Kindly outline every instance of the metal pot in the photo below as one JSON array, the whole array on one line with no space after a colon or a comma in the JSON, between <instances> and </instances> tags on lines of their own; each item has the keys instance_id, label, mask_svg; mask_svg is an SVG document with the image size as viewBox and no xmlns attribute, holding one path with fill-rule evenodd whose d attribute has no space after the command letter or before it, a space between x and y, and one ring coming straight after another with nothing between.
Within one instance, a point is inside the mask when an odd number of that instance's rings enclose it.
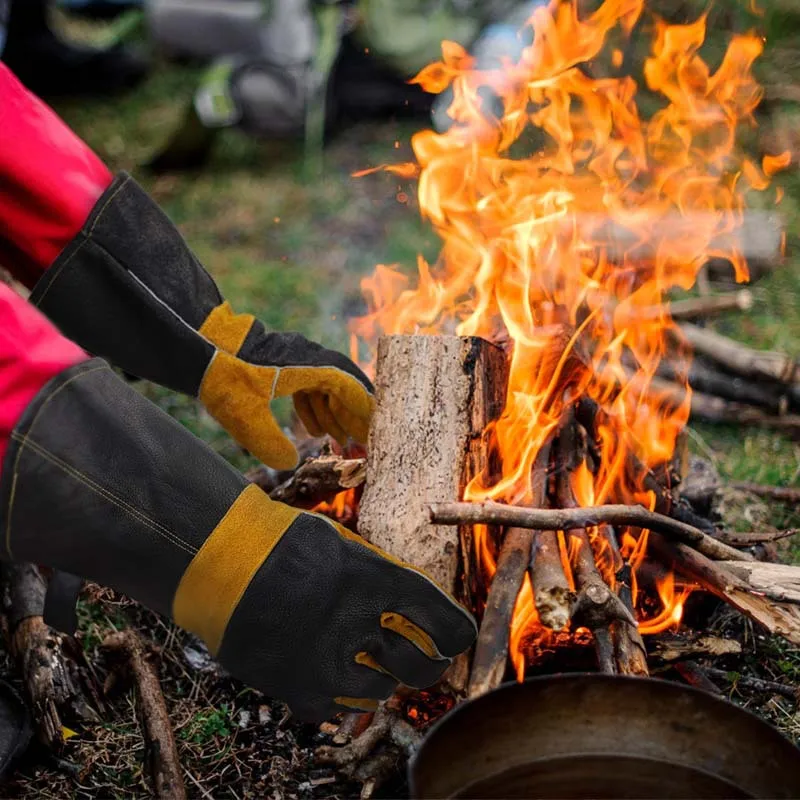
<instances>
[{"instance_id":1,"label":"metal pot","mask_svg":"<svg viewBox=\"0 0 800 800\"><path fill-rule=\"evenodd\" d=\"M476 700L458 706L432 728L409 766L411 794L416 800L435 798L639 798L800 798L800 751L766 722L739 707L703 691L660 680L592 674L571 674L506 685Z\"/></svg>"}]
</instances>

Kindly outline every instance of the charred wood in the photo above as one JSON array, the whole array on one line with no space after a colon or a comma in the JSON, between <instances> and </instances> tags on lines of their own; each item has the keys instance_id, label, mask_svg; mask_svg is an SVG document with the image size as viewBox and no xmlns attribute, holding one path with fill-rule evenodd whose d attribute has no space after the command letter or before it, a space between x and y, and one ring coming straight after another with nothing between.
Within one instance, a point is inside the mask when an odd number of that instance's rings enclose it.
<instances>
[{"instance_id":1,"label":"charred wood","mask_svg":"<svg viewBox=\"0 0 800 800\"><path fill-rule=\"evenodd\" d=\"M616 670L619 674L643 676L649 676L646 648L636 625L629 624L621 621L613 622L611 633L614 647ZM635 620L632 590L632 569L628 563L616 574L617 593L620 600Z\"/></svg>"}]
</instances>

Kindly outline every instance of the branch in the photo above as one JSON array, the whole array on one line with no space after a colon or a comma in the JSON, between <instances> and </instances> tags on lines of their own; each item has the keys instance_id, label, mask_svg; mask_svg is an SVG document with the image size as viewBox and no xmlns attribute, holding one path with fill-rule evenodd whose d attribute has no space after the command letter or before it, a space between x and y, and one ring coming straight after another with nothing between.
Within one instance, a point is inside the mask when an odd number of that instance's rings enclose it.
<instances>
[{"instance_id":1,"label":"branch","mask_svg":"<svg viewBox=\"0 0 800 800\"><path fill-rule=\"evenodd\" d=\"M270 492L270 498L300 508L312 508L322 502L329 502L339 493L345 490L357 487L364 483L366 472L366 459L345 459L334 456L324 456L306 460L287 481Z\"/></svg>"},{"instance_id":2,"label":"branch","mask_svg":"<svg viewBox=\"0 0 800 800\"><path fill-rule=\"evenodd\" d=\"M794 487L778 487L749 482L735 482L730 485L736 489L754 494L758 496L781 502L785 502L791 504L800 504L800 488Z\"/></svg>"},{"instance_id":3,"label":"branch","mask_svg":"<svg viewBox=\"0 0 800 800\"><path fill-rule=\"evenodd\" d=\"M633 526L659 532L669 539L689 545L710 558L733 561L753 561L753 557L720 542L696 528L663 515L651 512L640 506L610 505L569 509L536 509L518 508L493 502L479 503L432 503L428 508L431 522L440 525L472 525L477 524L498 525L539 530L566 530L592 527L604 523L616 526Z\"/></svg>"}]
</instances>

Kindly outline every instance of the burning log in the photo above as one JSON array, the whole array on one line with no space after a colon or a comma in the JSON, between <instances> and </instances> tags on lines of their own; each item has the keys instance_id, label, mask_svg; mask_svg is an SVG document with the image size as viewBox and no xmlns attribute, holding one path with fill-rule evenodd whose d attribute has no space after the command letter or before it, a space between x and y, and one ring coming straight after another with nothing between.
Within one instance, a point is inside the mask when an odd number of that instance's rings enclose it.
<instances>
[{"instance_id":1,"label":"burning log","mask_svg":"<svg viewBox=\"0 0 800 800\"><path fill-rule=\"evenodd\" d=\"M431 522L440 525L485 524L514 526L542 530L565 530L592 527L605 523L615 526L631 526L658 532L667 537L695 548L699 552L717 560L750 561L752 557L714 539L696 528L639 506L611 505L565 509L523 509L492 502L480 503L440 503L429 505L428 511Z\"/></svg>"},{"instance_id":2,"label":"burning log","mask_svg":"<svg viewBox=\"0 0 800 800\"><path fill-rule=\"evenodd\" d=\"M349 489L357 488L363 484L366 476L366 459L347 459L332 455L306 460L286 482L269 492L271 499L301 508L310 509L322 503L332 501L336 494Z\"/></svg>"},{"instance_id":3,"label":"burning log","mask_svg":"<svg viewBox=\"0 0 800 800\"><path fill-rule=\"evenodd\" d=\"M470 698L478 697L499 686L503 679L507 665L510 629L514 609L528 566L533 570L537 556L534 549L534 533L527 529L510 527L505 534L487 599L472 666L468 692ZM540 449L532 471L531 489L533 505L542 506L546 498L547 470L551 448L549 442ZM559 575L553 575L554 582L566 582L559 558L558 567ZM552 600L555 586L549 584L544 587ZM560 627L565 627L569 619L569 610L567 606L566 618ZM537 579L534 571L533 580Z\"/></svg>"},{"instance_id":4,"label":"burning log","mask_svg":"<svg viewBox=\"0 0 800 800\"><path fill-rule=\"evenodd\" d=\"M183 779L183 774L166 705L157 674L143 643L137 634L130 630L110 634L103 642L103 648L123 658L137 689L140 725L146 744L146 749L155 795L164 800L183 800L187 797Z\"/></svg>"},{"instance_id":5,"label":"burning log","mask_svg":"<svg viewBox=\"0 0 800 800\"><path fill-rule=\"evenodd\" d=\"M681 543L669 542L657 534L651 534L650 545L663 563L698 584L747 616L762 625L771 633L782 636L794 644L800 644L800 608L791 604L774 601L718 562L713 562L700 553Z\"/></svg>"},{"instance_id":6,"label":"burning log","mask_svg":"<svg viewBox=\"0 0 800 800\"><path fill-rule=\"evenodd\" d=\"M796 360L781 352L760 351L745 346L718 333L689 324L683 324L681 330L696 354L708 357L728 370L748 378L773 380L783 384L795 384L800 382L800 366Z\"/></svg>"}]
</instances>

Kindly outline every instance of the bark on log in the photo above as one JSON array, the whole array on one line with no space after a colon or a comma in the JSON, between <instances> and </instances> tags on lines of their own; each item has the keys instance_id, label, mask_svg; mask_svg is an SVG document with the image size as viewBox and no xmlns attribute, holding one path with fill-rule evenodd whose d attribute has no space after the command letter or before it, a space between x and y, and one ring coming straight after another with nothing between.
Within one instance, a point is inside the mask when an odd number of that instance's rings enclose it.
<instances>
[{"instance_id":1,"label":"bark on log","mask_svg":"<svg viewBox=\"0 0 800 800\"><path fill-rule=\"evenodd\" d=\"M155 794L161 800L185 800L186 794L181 764L178 755L169 715L156 671L142 641L134 631L129 630L110 634L103 642L103 648L124 658L137 690L140 725L145 742L145 747Z\"/></svg>"},{"instance_id":2,"label":"bark on log","mask_svg":"<svg viewBox=\"0 0 800 800\"><path fill-rule=\"evenodd\" d=\"M786 353L755 350L715 332L686 323L681 326L681 331L696 353L710 358L728 370L749 378L771 380L786 384L800 383L800 364Z\"/></svg>"},{"instance_id":3,"label":"bark on log","mask_svg":"<svg viewBox=\"0 0 800 800\"><path fill-rule=\"evenodd\" d=\"M748 532L742 533L721 531L718 535L719 540L734 547L743 548L770 543L794 536L800 533L800 529L790 529L792 530L769 532Z\"/></svg>"},{"instance_id":4,"label":"bark on log","mask_svg":"<svg viewBox=\"0 0 800 800\"><path fill-rule=\"evenodd\" d=\"M457 585L460 567L468 564L471 547L471 525L467 522L461 531L448 526L431 524L426 507L432 502L460 500L466 482L487 466L486 444L482 436L489 421L498 417L503 408L507 381L507 360L504 351L480 339L449 336L391 336L379 341L376 380L377 407L370 433L367 466L367 480L359 511L359 531L366 539L426 571L445 589L464 597L463 587Z\"/></svg>"},{"instance_id":5,"label":"bark on log","mask_svg":"<svg viewBox=\"0 0 800 800\"><path fill-rule=\"evenodd\" d=\"M99 718L95 709L101 709L102 705L83 661L83 655L79 645L72 639L57 632L45 624L42 617L46 587L45 581L37 567L31 564L3 563L2 568L4 608L6 619L5 631L9 648L19 667L32 712L39 740L58 754L64 744L62 714L70 718L99 722Z\"/></svg>"},{"instance_id":6,"label":"bark on log","mask_svg":"<svg viewBox=\"0 0 800 800\"><path fill-rule=\"evenodd\" d=\"M762 625L771 633L782 636L794 644L800 644L800 607L774 601L757 592L747 583L718 562L713 562L700 553L683 544L668 541L657 533L652 533L648 543L652 552L668 567L695 582L747 616Z\"/></svg>"},{"instance_id":7,"label":"bark on log","mask_svg":"<svg viewBox=\"0 0 800 800\"><path fill-rule=\"evenodd\" d=\"M331 502L340 492L359 487L364 483L366 474L366 459L346 459L335 456L322 456L306 460L288 480L270 492L270 498L299 508L310 509L324 502Z\"/></svg>"},{"instance_id":8,"label":"bark on log","mask_svg":"<svg viewBox=\"0 0 800 800\"><path fill-rule=\"evenodd\" d=\"M592 527L603 523L644 528L658 532L671 539L687 544L708 556L719 560L752 561L753 557L721 543L694 527L657 513L651 512L640 506L610 505L569 509L523 509L492 502L480 503L440 503L430 505L428 509L429 517L433 523L442 525L481 524L495 524L546 530L565 530Z\"/></svg>"}]
</instances>

